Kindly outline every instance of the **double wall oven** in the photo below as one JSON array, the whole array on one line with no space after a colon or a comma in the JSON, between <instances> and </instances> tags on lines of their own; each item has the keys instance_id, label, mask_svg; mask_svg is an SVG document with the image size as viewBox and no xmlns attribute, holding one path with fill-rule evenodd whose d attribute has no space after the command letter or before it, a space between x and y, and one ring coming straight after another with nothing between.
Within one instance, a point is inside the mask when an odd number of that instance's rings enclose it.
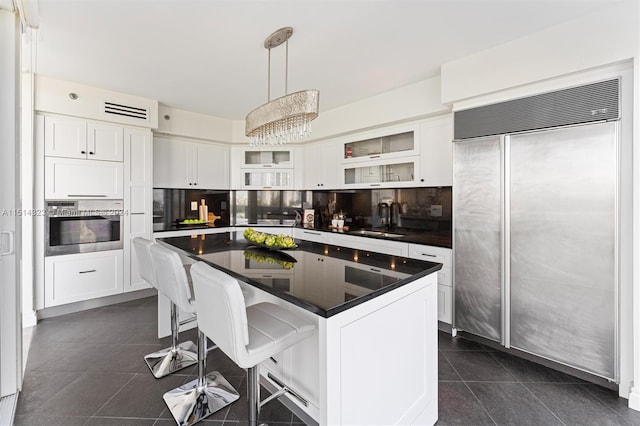
<instances>
[{"instance_id":1,"label":"double wall oven","mask_svg":"<svg viewBox=\"0 0 640 426\"><path fill-rule=\"evenodd\" d=\"M45 224L46 247L45 252L46 256L114 250L123 248L123 234L122 217L124 213L123 200L52 200L46 202L47 214Z\"/></svg>"}]
</instances>

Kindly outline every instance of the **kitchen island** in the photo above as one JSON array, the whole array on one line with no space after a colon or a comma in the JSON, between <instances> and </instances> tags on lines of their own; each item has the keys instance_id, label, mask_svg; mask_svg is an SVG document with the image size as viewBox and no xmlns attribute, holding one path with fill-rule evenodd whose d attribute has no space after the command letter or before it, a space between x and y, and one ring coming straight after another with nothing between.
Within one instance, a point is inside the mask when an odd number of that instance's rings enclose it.
<instances>
[{"instance_id":1,"label":"kitchen island","mask_svg":"<svg viewBox=\"0 0 640 426\"><path fill-rule=\"evenodd\" d=\"M261 302L275 303L304 316L316 325L316 331L312 337L260 365L263 384L272 389L280 382L290 386L298 396L287 394L280 398L306 421L321 424L434 424L437 420L437 327L436 272L441 268L441 264L299 240L297 249L278 251L251 246L242 236L241 231L188 237L172 237L157 240L179 251L188 262L203 261L237 278L241 283L248 305Z\"/></svg>"}]
</instances>

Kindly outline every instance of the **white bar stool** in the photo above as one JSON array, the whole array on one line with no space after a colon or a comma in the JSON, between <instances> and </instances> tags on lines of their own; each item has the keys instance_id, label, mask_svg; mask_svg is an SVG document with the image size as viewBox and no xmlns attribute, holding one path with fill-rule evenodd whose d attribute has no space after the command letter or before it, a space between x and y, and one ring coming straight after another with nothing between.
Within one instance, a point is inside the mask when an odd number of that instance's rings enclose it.
<instances>
[{"instance_id":1,"label":"white bar stool","mask_svg":"<svg viewBox=\"0 0 640 426\"><path fill-rule=\"evenodd\" d=\"M146 355L144 359L155 378L160 378L197 363L197 348L193 341L189 341L179 343L179 325L192 321L196 318L191 318L179 324L178 312L175 304L171 302L171 347ZM153 287L163 294L162 290L158 285L153 266L151 254L151 248L155 243L147 239L141 237L137 237L132 240L135 249L141 277Z\"/></svg>"},{"instance_id":2,"label":"white bar stool","mask_svg":"<svg viewBox=\"0 0 640 426\"><path fill-rule=\"evenodd\" d=\"M192 425L239 399L239 394L217 370L206 375L207 338L200 328L198 334L198 378L164 394L163 398L178 425L185 426ZM168 298L183 311L194 314L196 313L186 272L178 253L155 243L150 250L158 284Z\"/></svg>"},{"instance_id":3,"label":"white bar stool","mask_svg":"<svg viewBox=\"0 0 640 426\"><path fill-rule=\"evenodd\" d=\"M257 426L261 404L260 399L260 387L258 377L258 364L281 352L313 334L315 327L307 320L286 309L271 303L260 303L246 307L240 285L236 279L223 272L213 268L202 262L198 262L191 267L191 274L194 287L200 330L216 343L218 347L240 367L248 369L249 426ZM274 398L270 397L263 402L267 402Z\"/></svg>"}]
</instances>

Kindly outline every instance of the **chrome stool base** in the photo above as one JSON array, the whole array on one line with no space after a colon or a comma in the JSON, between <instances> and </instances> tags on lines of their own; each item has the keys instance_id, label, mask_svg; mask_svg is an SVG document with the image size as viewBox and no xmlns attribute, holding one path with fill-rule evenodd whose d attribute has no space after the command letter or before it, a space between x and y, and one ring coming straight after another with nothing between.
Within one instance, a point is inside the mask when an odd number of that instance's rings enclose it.
<instances>
[{"instance_id":1,"label":"chrome stool base","mask_svg":"<svg viewBox=\"0 0 640 426\"><path fill-rule=\"evenodd\" d=\"M198 354L196 345L191 341L179 343L175 349L171 347L146 355L144 359L155 378L161 378L181 369L194 365L198 362Z\"/></svg>"},{"instance_id":2,"label":"chrome stool base","mask_svg":"<svg viewBox=\"0 0 640 426\"><path fill-rule=\"evenodd\" d=\"M225 407L235 401L239 399L240 395L219 372L215 371L205 375L204 385L199 385L200 379L196 379L164 394L163 398L171 413L179 426L189 426L194 424Z\"/></svg>"}]
</instances>

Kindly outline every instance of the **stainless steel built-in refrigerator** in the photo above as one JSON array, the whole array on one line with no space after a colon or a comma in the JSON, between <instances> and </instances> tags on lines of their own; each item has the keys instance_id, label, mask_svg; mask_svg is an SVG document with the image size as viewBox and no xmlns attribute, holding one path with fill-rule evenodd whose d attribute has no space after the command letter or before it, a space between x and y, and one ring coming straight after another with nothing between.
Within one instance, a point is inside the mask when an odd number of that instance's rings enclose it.
<instances>
[{"instance_id":1,"label":"stainless steel built-in refrigerator","mask_svg":"<svg viewBox=\"0 0 640 426\"><path fill-rule=\"evenodd\" d=\"M500 342L507 347L520 350L606 378L617 381L618 179L618 138L617 109L611 118L588 124L558 126L549 130L522 131L482 137L457 139L454 145L454 328ZM594 115L605 109L586 105Z\"/></svg>"}]
</instances>

